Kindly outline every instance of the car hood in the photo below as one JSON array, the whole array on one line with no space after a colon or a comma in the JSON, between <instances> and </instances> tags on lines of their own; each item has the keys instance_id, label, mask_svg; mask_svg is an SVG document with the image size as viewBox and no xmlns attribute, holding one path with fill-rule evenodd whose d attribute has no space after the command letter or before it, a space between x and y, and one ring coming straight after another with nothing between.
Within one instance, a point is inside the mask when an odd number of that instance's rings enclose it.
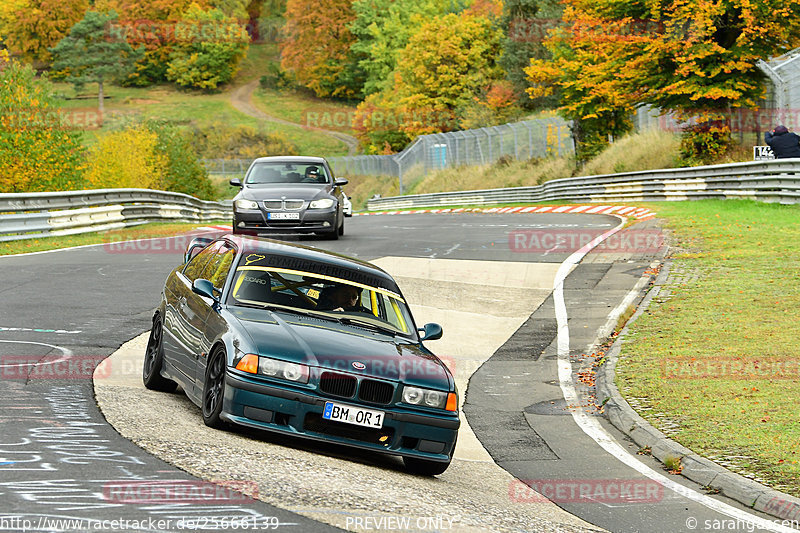
<instances>
[{"instance_id":1,"label":"car hood","mask_svg":"<svg viewBox=\"0 0 800 533\"><path fill-rule=\"evenodd\" d=\"M352 326L342 325L328 320L253 309L232 309L231 313L241 325L259 354L333 370L391 380L422 387L451 390L453 383L450 373L438 358L422 350L418 344L397 342L390 336Z\"/></svg>"},{"instance_id":2,"label":"car hood","mask_svg":"<svg viewBox=\"0 0 800 533\"><path fill-rule=\"evenodd\" d=\"M330 194L331 186L310 185L290 185L284 186L268 185L260 186L256 185L252 186L248 186L240 192L237 198L253 200L276 199L283 197L287 199L301 199L310 201Z\"/></svg>"}]
</instances>

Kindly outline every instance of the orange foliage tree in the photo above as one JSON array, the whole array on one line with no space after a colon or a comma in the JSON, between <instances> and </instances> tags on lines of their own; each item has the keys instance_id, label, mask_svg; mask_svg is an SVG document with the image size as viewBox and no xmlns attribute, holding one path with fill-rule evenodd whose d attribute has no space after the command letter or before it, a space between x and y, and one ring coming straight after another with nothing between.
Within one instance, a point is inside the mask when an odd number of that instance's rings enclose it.
<instances>
[{"instance_id":1,"label":"orange foliage tree","mask_svg":"<svg viewBox=\"0 0 800 533\"><path fill-rule=\"evenodd\" d=\"M50 49L69 33L70 28L82 18L89 5L88 0L11 0L7 2L3 0L4 6L0 8L5 42L9 49L16 53L22 54L29 59L46 62L51 59Z\"/></svg>"},{"instance_id":2,"label":"orange foliage tree","mask_svg":"<svg viewBox=\"0 0 800 533\"><path fill-rule=\"evenodd\" d=\"M757 61L785 51L800 43L800 0L652 0L644 3L634 0L565 0L564 27L553 31L547 44L553 60L533 60L526 72L532 84L530 96L541 96L556 87L561 91L561 114L576 121L578 139L591 148L603 143L605 137L625 131L631 108L638 103L649 103L664 110L703 117L703 123L686 132L685 155L715 155L725 149L729 131L721 115L731 108L753 106L764 93L763 76L757 67Z\"/></svg>"},{"instance_id":3,"label":"orange foliage tree","mask_svg":"<svg viewBox=\"0 0 800 533\"><path fill-rule=\"evenodd\" d=\"M351 98L360 94L363 84L363 79L356 56L350 51L355 38L349 28L355 16L350 0L288 0L286 5L284 35L281 45L282 60L281 67L293 74L298 83L312 90L320 97L332 97Z\"/></svg>"}]
</instances>

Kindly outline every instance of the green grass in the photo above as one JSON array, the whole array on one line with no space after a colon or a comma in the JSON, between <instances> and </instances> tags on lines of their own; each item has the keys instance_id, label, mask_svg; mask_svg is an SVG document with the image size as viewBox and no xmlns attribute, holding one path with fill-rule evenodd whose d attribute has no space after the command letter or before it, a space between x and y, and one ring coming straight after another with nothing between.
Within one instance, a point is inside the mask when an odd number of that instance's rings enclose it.
<instances>
[{"instance_id":1,"label":"green grass","mask_svg":"<svg viewBox=\"0 0 800 533\"><path fill-rule=\"evenodd\" d=\"M684 276L684 281L670 285L671 295L655 299L645 314L633 324L619 362L617 384L624 395L641 409L640 414L688 448L744 474L751 474L778 489L800 497L800 373L797 366L800 356L797 340L797 310L800 305L800 207L737 200L664 203L650 205L674 232L680 251L675 255L673 269ZM793 362L789 375L744 379L731 373L715 371L700 373L691 370L696 365L761 362L762 367L771 357ZM686 281L693 272L699 274L697 281Z\"/></svg>"},{"instance_id":2,"label":"green grass","mask_svg":"<svg viewBox=\"0 0 800 533\"><path fill-rule=\"evenodd\" d=\"M296 146L301 154L333 156L347 154L347 146L332 137L298 127L276 124L254 118L238 111L230 103L230 91L232 87L259 77L277 54L277 46L268 44L251 46L231 87L224 87L222 92L214 93L181 89L169 84L143 88L106 85L103 93L110 98L105 99L105 114L103 128L84 130L85 144L90 146L95 143L99 135L104 134L128 120L161 119L178 124L203 126L216 122L222 122L233 125L249 125L267 133L283 133ZM63 97L59 102L60 108L97 110L97 84L87 84L79 94L89 98L73 99L78 95L71 84L64 83L54 83L57 94ZM295 109L294 116L309 106L309 97L296 95L289 91L281 99L280 107ZM335 108L350 109L344 105Z\"/></svg>"},{"instance_id":3,"label":"green grass","mask_svg":"<svg viewBox=\"0 0 800 533\"><path fill-rule=\"evenodd\" d=\"M287 89L282 91L260 88L254 94L254 103L266 113L272 116L300 124L345 133L350 135L354 134L351 124L356 108L343 102L320 99L304 91Z\"/></svg>"},{"instance_id":4,"label":"green grass","mask_svg":"<svg viewBox=\"0 0 800 533\"><path fill-rule=\"evenodd\" d=\"M0 255L10 255L59 249L93 244L112 243L128 240L171 236L181 234L196 228L219 224L229 224L230 220L224 221L209 221L201 224L195 223L152 223L137 227L101 232L97 232L74 235L30 239L0 243Z\"/></svg>"}]
</instances>

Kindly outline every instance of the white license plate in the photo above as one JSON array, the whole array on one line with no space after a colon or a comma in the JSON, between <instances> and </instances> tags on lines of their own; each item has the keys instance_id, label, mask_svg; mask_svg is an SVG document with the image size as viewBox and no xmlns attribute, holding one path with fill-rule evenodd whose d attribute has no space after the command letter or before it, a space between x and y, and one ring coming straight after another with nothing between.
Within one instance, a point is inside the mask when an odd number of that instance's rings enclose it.
<instances>
[{"instance_id":1,"label":"white license plate","mask_svg":"<svg viewBox=\"0 0 800 533\"><path fill-rule=\"evenodd\" d=\"M323 418L329 420L343 422L356 425L374 428L381 428L383 423L385 412L367 409L330 402L326 402L323 414Z\"/></svg>"},{"instance_id":2,"label":"white license plate","mask_svg":"<svg viewBox=\"0 0 800 533\"><path fill-rule=\"evenodd\" d=\"M268 213L268 219L275 220L287 220L285 219L299 220L301 214L297 213Z\"/></svg>"}]
</instances>

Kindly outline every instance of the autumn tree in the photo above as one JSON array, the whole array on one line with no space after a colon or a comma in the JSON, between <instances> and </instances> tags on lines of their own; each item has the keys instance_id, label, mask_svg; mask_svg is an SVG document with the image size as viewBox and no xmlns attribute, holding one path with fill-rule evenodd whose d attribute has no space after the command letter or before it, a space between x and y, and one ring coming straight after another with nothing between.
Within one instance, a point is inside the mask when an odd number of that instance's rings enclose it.
<instances>
[{"instance_id":1,"label":"autumn tree","mask_svg":"<svg viewBox=\"0 0 800 533\"><path fill-rule=\"evenodd\" d=\"M117 14L113 11L107 14L89 11L51 51L54 57L53 70L64 72L63 78L74 84L78 90L88 83L98 83L98 108L102 117L104 110L104 84L122 79L132 71L141 54L134 50L125 40L109 40L107 32L108 26L117 20Z\"/></svg>"},{"instance_id":2,"label":"autumn tree","mask_svg":"<svg viewBox=\"0 0 800 533\"><path fill-rule=\"evenodd\" d=\"M285 16L287 21L284 30L285 37L281 44L281 65L283 69L292 73L299 84L312 90L320 97L354 98L360 95L363 84L363 74L358 65L358 58L351 49L355 38L349 27L355 16L350 0L287 0Z\"/></svg>"},{"instance_id":3,"label":"autumn tree","mask_svg":"<svg viewBox=\"0 0 800 533\"><path fill-rule=\"evenodd\" d=\"M71 27L82 18L89 5L88 0L3 0L3 5L0 9L0 30L9 49L30 59L44 62L51 60L50 49L67 35Z\"/></svg>"},{"instance_id":4,"label":"autumn tree","mask_svg":"<svg viewBox=\"0 0 800 533\"><path fill-rule=\"evenodd\" d=\"M395 85L393 89L403 107L412 118L402 128L411 136L448 130L445 118L451 114L455 117L459 112L473 103L476 95L490 87L494 81L502 78L503 71L496 61L500 51L501 32L486 18L466 15L447 14L433 19L420 27L419 31L410 38L407 46L400 52L395 73ZM419 112L419 119L412 116ZM432 116L433 121L425 117Z\"/></svg>"},{"instance_id":5,"label":"autumn tree","mask_svg":"<svg viewBox=\"0 0 800 533\"><path fill-rule=\"evenodd\" d=\"M731 133L724 116L729 109L754 106L764 92L764 78L757 66L757 61L779 54L800 44L800 0L766 0L755 2L748 0L655 0L644 3L632 0L566 0L565 20L569 30L553 38L548 45L555 58L550 64L534 61L528 72L534 85L531 94L536 94L548 79L564 91L561 108L590 120L615 108L621 113L634 103L647 103L682 115L700 117L700 123L687 129L684 138L684 155L690 158L711 159L726 149ZM599 89L592 86L602 80L607 80ZM611 120L609 124L616 126L618 121ZM578 81L574 75L583 74Z\"/></svg>"},{"instance_id":6,"label":"autumn tree","mask_svg":"<svg viewBox=\"0 0 800 533\"><path fill-rule=\"evenodd\" d=\"M137 61L135 69L126 80L126 85L145 86L160 82L166 81L169 58L176 43L176 26L191 6L196 5L201 8L209 7L209 0L96 0L94 9L103 12L115 11L120 19L109 27L109 40L126 40L133 48L144 48L143 56Z\"/></svg>"},{"instance_id":7,"label":"autumn tree","mask_svg":"<svg viewBox=\"0 0 800 533\"><path fill-rule=\"evenodd\" d=\"M450 13L455 10L462 11L464 6L456 3L449 4L440 0L355 0L352 5L355 17L349 28L357 39L352 45L352 50L359 58L359 65L365 75L364 94L369 95L391 87L393 82L392 73L395 69L398 55L421 25L434 17Z\"/></svg>"},{"instance_id":8,"label":"autumn tree","mask_svg":"<svg viewBox=\"0 0 800 533\"><path fill-rule=\"evenodd\" d=\"M32 67L16 62L9 63L6 54L0 53L0 193L69 190L82 188L85 162L80 132L73 130L58 110L51 85L45 77L37 78Z\"/></svg>"},{"instance_id":9,"label":"autumn tree","mask_svg":"<svg viewBox=\"0 0 800 533\"><path fill-rule=\"evenodd\" d=\"M239 63L248 49L250 37L245 27L234 18L228 17L218 9L204 10L198 6L192 5L176 26L176 42L170 54L166 74L167 79L185 87L208 89L215 89L221 84L229 83L237 71Z\"/></svg>"}]
</instances>

